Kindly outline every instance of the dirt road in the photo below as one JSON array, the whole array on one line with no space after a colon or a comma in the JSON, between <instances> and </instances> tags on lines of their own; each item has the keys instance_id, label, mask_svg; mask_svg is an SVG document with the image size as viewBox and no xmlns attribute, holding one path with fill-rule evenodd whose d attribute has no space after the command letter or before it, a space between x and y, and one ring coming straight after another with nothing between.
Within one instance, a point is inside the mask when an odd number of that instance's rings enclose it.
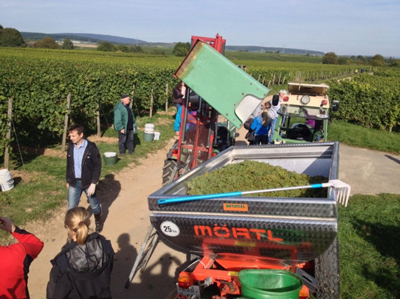
<instances>
[{"instance_id":1,"label":"dirt road","mask_svg":"<svg viewBox=\"0 0 400 299\"><path fill-rule=\"evenodd\" d=\"M147 196L161 187L161 174L163 162L167 151L172 145L173 139L170 144L164 149L142 161L142 165L129 167L114 177L109 177L99 183L98 197L102 203L105 222L102 234L112 241L113 247L116 253L111 285L114 299L135 298L173 298L172 293L175 289L175 269L185 261L185 255L171 249L160 242L155 251L144 273L138 273L127 290L124 287L138 252L147 232L149 225L149 212L147 202ZM54 218L46 223L32 223L25 228L29 231L34 232L39 238L45 242L45 247L37 259L32 263L29 275L29 288L32 299L46 298L46 287L51 267L50 261L60 250L66 240L66 232L63 225L63 218L66 211L66 207L56 212ZM82 197L81 204L86 207L86 200Z\"/></svg>"},{"instance_id":2,"label":"dirt road","mask_svg":"<svg viewBox=\"0 0 400 299\"><path fill-rule=\"evenodd\" d=\"M114 268L112 275L112 290L114 299L137 298L143 299L150 298L173 298L176 268L186 260L184 254L175 251L161 243L157 247L144 273L138 273L128 290L123 288L149 226L149 213L147 203L147 196L161 187L161 170L166 153L172 144L172 139L170 144L163 149L143 160L141 165L128 167L114 177L110 176L101 181L98 193L106 219L102 235L111 240L116 254ZM384 192L389 193L400 193L400 186L397 182L400 172L400 156L350 147L340 144L340 179L351 185L353 194L359 193L376 194ZM34 233L45 242L45 246L41 254L32 264L29 276L29 287L32 299L45 298L45 291L51 266L50 261L59 251L66 240L66 232L63 226L63 219L66 207L55 212L54 218L46 223L31 223L25 228ZM246 130L240 130L237 144L245 144L244 137ZM86 200L81 200L82 205L86 206Z\"/></svg>"}]
</instances>

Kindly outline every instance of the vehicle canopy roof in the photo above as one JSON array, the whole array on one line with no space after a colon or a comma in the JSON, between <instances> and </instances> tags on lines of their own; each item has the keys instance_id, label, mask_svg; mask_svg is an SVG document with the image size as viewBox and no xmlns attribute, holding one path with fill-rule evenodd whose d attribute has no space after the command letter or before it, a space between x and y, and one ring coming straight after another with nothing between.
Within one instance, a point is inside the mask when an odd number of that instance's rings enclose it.
<instances>
[{"instance_id":1,"label":"vehicle canopy roof","mask_svg":"<svg viewBox=\"0 0 400 299\"><path fill-rule=\"evenodd\" d=\"M289 93L294 94L306 94L312 96L326 96L329 86L324 84L314 84L294 83L288 83L288 89Z\"/></svg>"}]
</instances>

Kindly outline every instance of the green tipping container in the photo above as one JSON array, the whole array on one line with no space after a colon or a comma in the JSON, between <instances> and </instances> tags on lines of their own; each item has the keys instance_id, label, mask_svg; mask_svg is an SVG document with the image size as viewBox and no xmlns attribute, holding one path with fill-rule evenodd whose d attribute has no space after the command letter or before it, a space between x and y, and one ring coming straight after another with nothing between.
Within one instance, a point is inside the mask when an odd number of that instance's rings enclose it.
<instances>
[{"instance_id":1,"label":"green tipping container","mask_svg":"<svg viewBox=\"0 0 400 299\"><path fill-rule=\"evenodd\" d=\"M117 153L115 152L105 152L103 158L106 166L107 165L115 165L117 161Z\"/></svg>"},{"instance_id":2,"label":"green tipping container","mask_svg":"<svg viewBox=\"0 0 400 299\"><path fill-rule=\"evenodd\" d=\"M268 95L269 89L254 78L248 74L227 58L205 42L198 40L173 75L181 80L223 116L231 122L236 128L240 128L241 126Z\"/></svg>"},{"instance_id":3,"label":"green tipping container","mask_svg":"<svg viewBox=\"0 0 400 299\"><path fill-rule=\"evenodd\" d=\"M154 133L145 133L144 131L143 139L144 137L144 141L150 142L154 140Z\"/></svg>"},{"instance_id":4,"label":"green tipping container","mask_svg":"<svg viewBox=\"0 0 400 299\"><path fill-rule=\"evenodd\" d=\"M239 272L239 281L241 285L242 296L255 299L262 299L266 298L271 299L275 298L282 299L298 299L300 290L301 290L303 283L301 278L297 274L283 270L266 270L253 269L249 270L243 270Z\"/></svg>"}]
</instances>

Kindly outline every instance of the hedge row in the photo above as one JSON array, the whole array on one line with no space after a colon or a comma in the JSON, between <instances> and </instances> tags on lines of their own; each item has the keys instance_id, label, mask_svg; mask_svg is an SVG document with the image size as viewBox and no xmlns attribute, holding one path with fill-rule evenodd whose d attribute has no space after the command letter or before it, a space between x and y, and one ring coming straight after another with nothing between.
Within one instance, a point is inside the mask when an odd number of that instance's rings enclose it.
<instances>
[{"instance_id":1,"label":"hedge row","mask_svg":"<svg viewBox=\"0 0 400 299\"><path fill-rule=\"evenodd\" d=\"M375 72L375 75L365 74L359 74L354 76L352 80L333 81L329 82L330 88L328 92L331 100L340 100L340 110L335 114L337 118L346 120L353 123L368 127L391 131L400 124L400 86L399 84L400 70L395 70Z\"/></svg>"}]
</instances>

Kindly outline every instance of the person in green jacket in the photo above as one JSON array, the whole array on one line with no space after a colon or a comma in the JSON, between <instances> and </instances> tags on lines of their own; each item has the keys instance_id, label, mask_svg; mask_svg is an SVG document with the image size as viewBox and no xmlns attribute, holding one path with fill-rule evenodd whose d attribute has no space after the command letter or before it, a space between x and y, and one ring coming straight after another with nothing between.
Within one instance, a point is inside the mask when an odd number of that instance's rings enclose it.
<instances>
[{"instance_id":1,"label":"person in green jacket","mask_svg":"<svg viewBox=\"0 0 400 299\"><path fill-rule=\"evenodd\" d=\"M136 125L135 117L129 105L130 101L129 95L123 94L121 97L121 101L115 106L114 111L114 128L118 133L119 143L118 141L120 155L125 155L125 150L126 152L125 146L126 146L130 154L134 154L134 136L133 136Z\"/></svg>"}]
</instances>

